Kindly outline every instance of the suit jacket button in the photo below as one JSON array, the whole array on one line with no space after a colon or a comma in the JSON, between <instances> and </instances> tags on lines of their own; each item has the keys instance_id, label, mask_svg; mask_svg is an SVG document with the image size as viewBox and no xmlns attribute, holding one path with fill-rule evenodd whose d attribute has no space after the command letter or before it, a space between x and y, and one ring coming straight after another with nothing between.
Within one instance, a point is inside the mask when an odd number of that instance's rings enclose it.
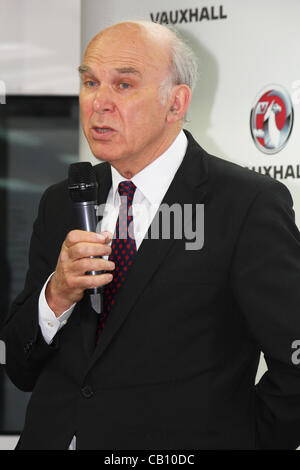
<instances>
[{"instance_id":1,"label":"suit jacket button","mask_svg":"<svg viewBox=\"0 0 300 470\"><path fill-rule=\"evenodd\" d=\"M32 342L30 341L26 343L24 347L24 352L27 354L30 350L32 346Z\"/></svg>"},{"instance_id":2,"label":"suit jacket button","mask_svg":"<svg viewBox=\"0 0 300 470\"><path fill-rule=\"evenodd\" d=\"M94 394L92 388L90 386L86 386L81 389L81 393L84 398L91 398L93 395Z\"/></svg>"}]
</instances>

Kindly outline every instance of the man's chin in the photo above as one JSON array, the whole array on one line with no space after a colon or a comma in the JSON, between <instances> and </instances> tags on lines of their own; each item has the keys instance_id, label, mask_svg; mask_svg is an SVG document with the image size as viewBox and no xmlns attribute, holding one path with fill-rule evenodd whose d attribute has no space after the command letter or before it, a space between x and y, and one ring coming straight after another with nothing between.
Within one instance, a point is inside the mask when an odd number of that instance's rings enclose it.
<instances>
[{"instance_id":1,"label":"man's chin","mask_svg":"<svg viewBox=\"0 0 300 470\"><path fill-rule=\"evenodd\" d=\"M126 160L128 157L128 152L124 153L127 148L121 147L121 144L116 144L112 145L96 143L92 141L93 142L89 142L90 149L96 159L102 162L107 162L113 164L118 162L121 160Z\"/></svg>"},{"instance_id":2,"label":"man's chin","mask_svg":"<svg viewBox=\"0 0 300 470\"><path fill-rule=\"evenodd\" d=\"M93 149L91 149L93 154L96 159L102 162L106 162L111 163L116 162L122 158L120 155L110 154L111 153L93 151Z\"/></svg>"},{"instance_id":3,"label":"man's chin","mask_svg":"<svg viewBox=\"0 0 300 470\"><path fill-rule=\"evenodd\" d=\"M101 161L106 161L110 162L115 157L115 153L113 149L108 147L107 145L103 145L98 143L95 144L94 142L88 142L89 144L90 149L95 158Z\"/></svg>"}]
</instances>

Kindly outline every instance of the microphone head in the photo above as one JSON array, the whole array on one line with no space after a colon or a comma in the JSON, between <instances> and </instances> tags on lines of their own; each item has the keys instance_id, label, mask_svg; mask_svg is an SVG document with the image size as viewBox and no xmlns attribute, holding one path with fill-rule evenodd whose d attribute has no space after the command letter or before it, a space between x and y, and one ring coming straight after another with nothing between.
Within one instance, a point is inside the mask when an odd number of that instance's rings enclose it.
<instances>
[{"instance_id":1,"label":"microphone head","mask_svg":"<svg viewBox=\"0 0 300 470\"><path fill-rule=\"evenodd\" d=\"M95 170L90 162L80 162L71 164L69 168L68 181L68 188L70 196L73 202L82 202L97 201L97 193L98 187Z\"/></svg>"}]
</instances>

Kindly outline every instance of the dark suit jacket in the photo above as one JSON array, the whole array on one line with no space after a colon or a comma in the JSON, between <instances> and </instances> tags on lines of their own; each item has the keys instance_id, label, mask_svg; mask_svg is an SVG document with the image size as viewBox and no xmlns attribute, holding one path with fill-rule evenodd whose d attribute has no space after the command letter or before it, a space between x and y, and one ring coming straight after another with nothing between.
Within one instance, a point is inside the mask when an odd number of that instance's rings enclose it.
<instances>
[{"instance_id":1,"label":"dark suit jacket","mask_svg":"<svg viewBox=\"0 0 300 470\"><path fill-rule=\"evenodd\" d=\"M189 143L186 155L164 198L163 203L205 204L205 236L203 249L195 251L185 249L186 239L161 240L145 239L139 249L125 281L119 292L97 347L95 341L97 316L91 309L86 298L78 303L67 324L57 334L49 347L44 341L38 323L38 298L44 282L55 268L62 243L69 231L76 227L72 221L72 207L68 194L66 181L50 187L43 195L32 235L28 273L24 290L16 299L1 334L7 345L7 373L20 390L33 391L27 411L25 426L19 445L19 449L66 449L75 433L79 449L295 449L300 443L300 369L291 361L293 340L300 338L300 235L295 225L290 194L281 183L207 154L187 132ZM104 163L96 166L99 183L99 203L105 202L111 185L110 164ZM269 370L255 387L255 378L261 350L266 360Z\"/></svg>"}]
</instances>

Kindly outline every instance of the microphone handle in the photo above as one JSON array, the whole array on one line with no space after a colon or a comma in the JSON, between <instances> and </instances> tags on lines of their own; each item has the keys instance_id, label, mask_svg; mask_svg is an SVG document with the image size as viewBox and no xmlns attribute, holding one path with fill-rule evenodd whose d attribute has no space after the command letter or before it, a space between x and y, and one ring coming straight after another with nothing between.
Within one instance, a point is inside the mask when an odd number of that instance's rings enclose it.
<instances>
[{"instance_id":1,"label":"microphone handle","mask_svg":"<svg viewBox=\"0 0 300 470\"><path fill-rule=\"evenodd\" d=\"M76 222L81 230L89 231L94 232L96 231L97 224L96 211L95 207L98 203L95 201L85 201L83 202L74 202L73 205L75 213L76 218Z\"/></svg>"},{"instance_id":2,"label":"microphone handle","mask_svg":"<svg viewBox=\"0 0 300 470\"><path fill-rule=\"evenodd\" d=\"M97 224L96 209L97 201L85 201L83 202L79 202L73 203L75 214L76 220L78 223L78 227L82 230L93 232L96 232ZM86 289L86 293L90 295L103 294L105 288L101 287ZM92 275L101 274L106 271L90 271L85 273L88 275Z\"/></svg>"}]
</instances>

